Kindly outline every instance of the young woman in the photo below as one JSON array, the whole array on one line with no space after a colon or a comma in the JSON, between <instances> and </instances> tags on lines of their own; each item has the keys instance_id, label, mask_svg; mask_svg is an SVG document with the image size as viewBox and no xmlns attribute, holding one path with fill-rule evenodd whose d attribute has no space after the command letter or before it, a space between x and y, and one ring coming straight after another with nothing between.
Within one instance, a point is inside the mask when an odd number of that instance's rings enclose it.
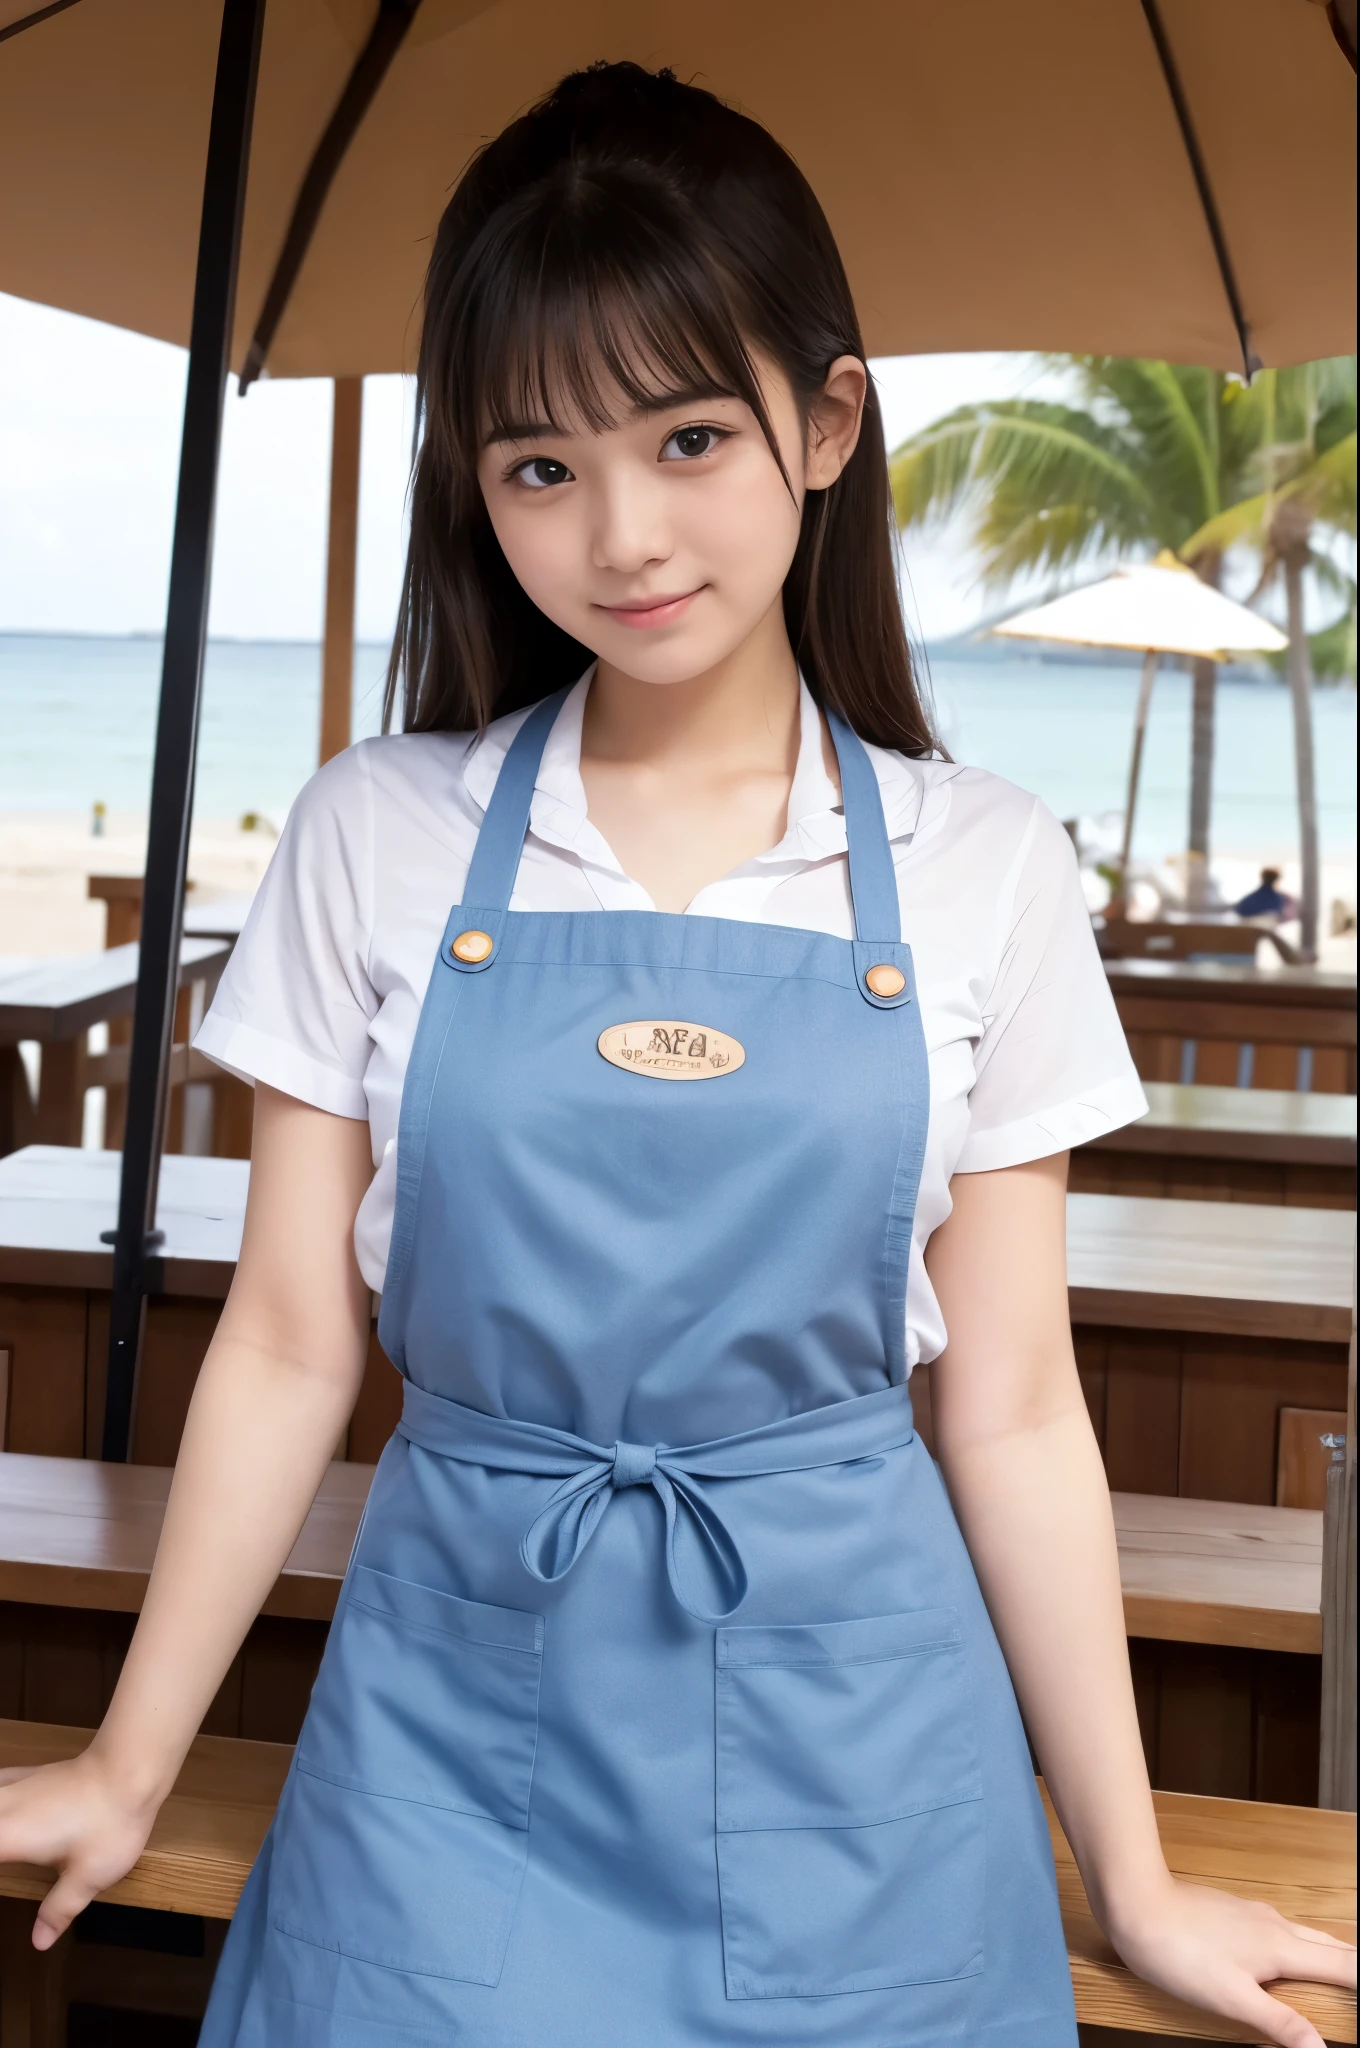
<instances>
[{"instance_id":1,"label":"young woman","mask_svg":"<svg viewBox=\"0 0 1360 2048\"><path fill-rule=\"evenodd\" d=\"M33 1774L0 1795L0 1856L59 1866L34 1934L42 1947L136 1858L196 1728L296 1535L359 1387L376 1289L382 1340L406 1379L401 1427L382 1458L279 1815L236 1915L202 2037L206 2048L596 2048L596 2044L1064 2047L1076 2038L1048 1836L1016 1698L1101 1921L1133 1968L1291 2048L1322 2048L1314 2029L1261 1987L1278 1976L1346 1977L1350 1951L1263 1908L1172 1882L1160 1854L1129 1683L1110 1505L1070 1351L1063 1259L1066 1149L1142 1110L1062 830L1028 795L934 751L899 620L882 434L846 279L817 201L762 130L673 78L619 65L570 78L475 161L443 219L427 285L411 545L393 686L407 730L340 756L301 795L200 1042L259 1088L249 1210L238 1277L198 1383L148 1600L106 1723L81 1759ZM932 1358L938 1470L913 1434L907 1377Z\"/></svg>"}]
</instances>

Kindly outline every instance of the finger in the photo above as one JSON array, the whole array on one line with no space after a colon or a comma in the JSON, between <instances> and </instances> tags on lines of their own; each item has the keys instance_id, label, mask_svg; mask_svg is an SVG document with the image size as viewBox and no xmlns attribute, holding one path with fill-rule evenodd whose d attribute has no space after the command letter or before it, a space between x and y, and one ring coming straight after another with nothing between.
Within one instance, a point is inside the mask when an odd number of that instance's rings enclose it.
<instances>
[{"instance_id":1,"label":"finger","mask_svg":"<svg viewBox=\"0 0 1360 2048\"><path fill-rule=\"evenodd\" d=\"M95 1887L83 1882L72 1872L63 1873L42 1901L34 1925L32 1937L33 1946L41 1952L51 1948L66 1931L72 1921L90 1902L95 1895Z\"/></svg>"},{"instance_id":2,"label":"finger","mask_svg":"<svg viewBox=\"0 0 1360 2048\"><path fill-rule=\"evenodd\" d=\"M1356 1951L1348 1945L1333 1941L1316 1932L1309 1936L1292 1930L1281 1940L1277 1954L1278 1969L1272 1974L1352 1988L1356 1982Z\"/></svg>"},{"instance_id":3,"label":"finger","mask_svg":"<svg viewBox=\"0 0 1360 2048\"><path fill-rule=\"evenodd\" d=\"M1235 2000L1231 2015L1260 2030L1263 2039L1282 2048L1326 2048L1322 2038L1305 2016L1273 1997L1255 1984L1243 1991L1240 2004Z\"/></svg>"},{"instance_id":4,"label":"finger","mask_svg":"<svg viewBox=\"0 0 1360 2048\"><path fill-rule=\"evenodd\" d=\"M1286 1922L1290 1932L1301 1940L1316 1945L1333 1948L1353 1957L1356 1953L1356 1947L1354 1943L1336 1936L1325 1930L1298 1923Z\"/></svg>"}]
</instances>

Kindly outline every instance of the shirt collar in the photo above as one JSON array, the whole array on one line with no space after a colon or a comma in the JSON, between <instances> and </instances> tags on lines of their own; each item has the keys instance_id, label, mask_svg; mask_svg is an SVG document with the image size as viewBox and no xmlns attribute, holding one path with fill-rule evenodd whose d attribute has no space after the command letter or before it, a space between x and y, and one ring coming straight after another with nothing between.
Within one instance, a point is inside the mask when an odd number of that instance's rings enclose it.
<instances>
[{"instance_id":1,"label":"shirt collar","mask_svg":"<svg viewBox=\"0 0 1360 2048\"><path fill-rule=\"evenodd\" d=\"M568 693L547 740L537 774L530 814L530 831L542 841L570 851L590 865L621 873L615 856L589 819L580 763L584 709L594 663ZM821 719L809 688L800 675L800 741L789 800L786 831L779 844L756 857L749 868L796 867L845 853L847 845L843 806L823 759ZM920 824L925 794L922 764L866 742L866 749L878 781L890 840L910 839ZM464 760L465 788L484 813L509 747L528 715L528 709L496 719L479 737Z\"/></svg>"}]
</instances>

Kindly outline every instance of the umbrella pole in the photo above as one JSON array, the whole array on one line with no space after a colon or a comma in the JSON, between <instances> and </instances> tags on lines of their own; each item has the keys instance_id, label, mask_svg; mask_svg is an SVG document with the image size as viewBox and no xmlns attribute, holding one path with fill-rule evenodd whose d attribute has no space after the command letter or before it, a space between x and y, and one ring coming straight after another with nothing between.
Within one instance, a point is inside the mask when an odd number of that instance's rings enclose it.
<instances>
[{"instance_id":1,"label":"umbrella pole","mask_svg":"<svg viewBox=\"0 0 1360 2048\"><path fill-rule=\"evenodd\" d=\"M363 378L336 378L334 388L319 752L321 766L351 743L359 480L363 392Z\"/></svg>"},{"instance_id":2,"label":"umbrella pole","mask_svg":"<svg viewBox=\"0 0 1360 2048\"><path fill-rule=\"evenodd\" d=\"M1127 908L1127 891L1128 873L1145 737L1158 658L1156 650L1149 649L1145 654L1137 701L1121 851L1119 860L1117 889L1109 907L1116 914L1123 914Z\"/></svg>"},{"instance_id":3,"label":"umbrella pole","mask_svg":"<svg viewBox=\"0 0 1360 2048\"><path fill-rule=\"evenodd\" d=\"M138 977L134 1009L117 1230L105 1235L115 1244L102 1457L123 1462L129 1455L147 1292L154 1287L155 1216L160 1158L164 1138L203 666L224 393L229 364L239 250L265 0L224 0L208 145L194 293L184 420L152 783Z\"/></svg>"}]
</instances>

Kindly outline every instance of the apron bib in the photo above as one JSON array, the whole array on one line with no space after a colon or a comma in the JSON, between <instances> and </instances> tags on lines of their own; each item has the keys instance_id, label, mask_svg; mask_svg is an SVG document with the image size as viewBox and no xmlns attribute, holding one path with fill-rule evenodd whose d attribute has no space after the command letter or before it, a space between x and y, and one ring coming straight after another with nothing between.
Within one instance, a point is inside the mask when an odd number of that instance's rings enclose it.
<instances>
[{"instance_id":1,"label":"apron bib","mask_svg":"<svg viewBox=\"0 0 1360 2048\"><path fill-rule=\"evenodd\" d=\"M1047 1832L1009 1679L935 1466L913 1433L904 1359L906 1274L929 1107L928 1062L877 781L862 743L836 716L856 937L653 912L524 913L510 907L540 756L565 692L532 711L508 752L431 976L402 1095L396 1211L379 1336L406 1380L402 1421L380 1464L278 1816L233 1923L201 2041L210 2048L387 2048L436 2041L466 2048L695 2048L754 2042L868 2048L983 2040L991 2048L1075 2048L1072 2000Z\"/></svg>"}]
</instances>

